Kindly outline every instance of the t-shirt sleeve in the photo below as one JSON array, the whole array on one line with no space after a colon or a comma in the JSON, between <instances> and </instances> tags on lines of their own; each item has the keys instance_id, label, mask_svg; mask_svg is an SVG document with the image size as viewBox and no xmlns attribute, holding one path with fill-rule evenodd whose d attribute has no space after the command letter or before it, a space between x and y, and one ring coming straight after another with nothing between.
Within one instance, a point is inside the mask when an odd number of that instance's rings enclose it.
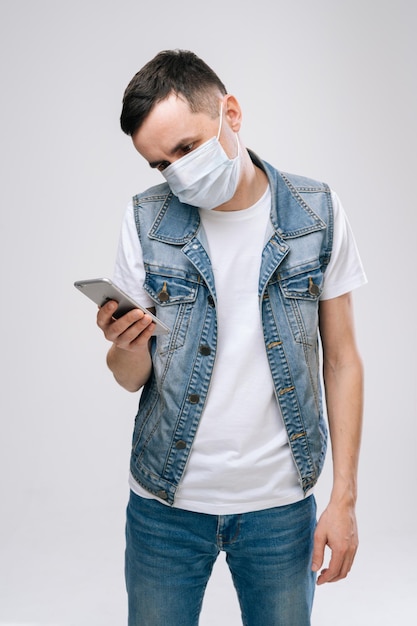
<instances>
[{"instance_id":1,"label":"t-shirt sleeve","mask_svg":"<svg viewBox=\"0 0 417 626\"><path fill-rule=\"evenodd\" d=\"M336 193L332 191L332 199L334 211L334 228L333 247L330 261L324 276L324 284L322 293L320 299L325 300L337 297L353 290L365 284L367 280L357 246L347 217L339 199Z\"/></svg>"},{"instance_id":2,"label":"t-shirt sleeve","mask_svg":"<svg viewBox=\"0 0 417 626\"><path fill-rule=\"evenodd\" d=\"M143 288L145 277L145 271L143 261L143 256L134 218L133 203L134 202L130 201L125 213L122 223L115 263L113 275L113 282L118 286L137 302L143 306L149 308L155 306L152 300Z\"/></svg>"}]
</instances>

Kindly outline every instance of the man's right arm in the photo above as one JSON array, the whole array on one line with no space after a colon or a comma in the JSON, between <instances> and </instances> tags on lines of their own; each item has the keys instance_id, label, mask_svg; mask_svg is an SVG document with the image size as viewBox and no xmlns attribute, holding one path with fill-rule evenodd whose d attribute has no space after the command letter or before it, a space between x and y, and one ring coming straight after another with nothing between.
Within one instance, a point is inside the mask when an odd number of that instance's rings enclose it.
<instances>
[{"instance_id":1,"label":"man's right arm","mask_svg":"<svg viewBox=\"0 0 417 626\"><path fill-rule=\"evenodd\" d=\"M138 309L133 310L116 320L112 316L118 304L112 301L100 308L97 317L97 323L108 340L113 344L107 355L107 363L117 382L127 390L133 392L137 391L147 382L152 370L152 363L149 350L149 341L154 330L154 325L151 318Z\"/></svg>"}]
</instances>

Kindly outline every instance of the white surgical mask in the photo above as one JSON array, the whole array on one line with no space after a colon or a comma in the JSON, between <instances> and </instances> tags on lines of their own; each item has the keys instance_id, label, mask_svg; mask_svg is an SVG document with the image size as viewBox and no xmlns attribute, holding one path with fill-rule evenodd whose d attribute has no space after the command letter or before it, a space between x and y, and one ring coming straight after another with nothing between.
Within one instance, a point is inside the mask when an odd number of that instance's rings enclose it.
<instances>
[{"instance_id":1,"label":"white surgical mask","mask_svg":"<svg viewBox=\"0 0 417 626\"><path fill-rule=\"evenodd\" d=\"M213 209L228 201L234 196L239 181L240 167L240 154L239 141L236 133L238 154L235 158L230 159L225 152L219 141L222 123L222 107L220 113L220 124L218 134L197 148L176 161L163 170L162 173L174 194L178 197L181 202L205 209Z\"/></svg>"}]
</instances>

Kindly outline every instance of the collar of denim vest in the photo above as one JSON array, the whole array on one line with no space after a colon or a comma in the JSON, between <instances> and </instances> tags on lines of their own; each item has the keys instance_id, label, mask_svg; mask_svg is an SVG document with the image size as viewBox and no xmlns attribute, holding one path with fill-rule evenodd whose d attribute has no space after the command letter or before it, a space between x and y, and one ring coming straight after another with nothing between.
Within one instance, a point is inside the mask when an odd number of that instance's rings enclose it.
<instances>
[{"instance_id":1,"label":"collar of denim vest","mask_svg":"<svg viewBox=\"0 0 417 626\"><path fill-rule=\"evenodd\" d=\"M303 185L294 185L286 174L277 170L266 162L261 160L255 153L249 150L252 161L266 173L271 187L272 204L271 209L271 221L274 229L281 238L286 239L297 237L326 228L325 224L308 203L306 199L309 194L318 192L331 193L327 185L310 181L306 184L303 178ZM148 234L150 238L164 242L179 245L183 245L190 241L198 232L200 225L200 218L197 208L181 203L176 196L172 193L167 184L159 186L158 196L163 200L161 208ZM163 187L167 193L160 194Z\"/></svg>"}]
</instances>

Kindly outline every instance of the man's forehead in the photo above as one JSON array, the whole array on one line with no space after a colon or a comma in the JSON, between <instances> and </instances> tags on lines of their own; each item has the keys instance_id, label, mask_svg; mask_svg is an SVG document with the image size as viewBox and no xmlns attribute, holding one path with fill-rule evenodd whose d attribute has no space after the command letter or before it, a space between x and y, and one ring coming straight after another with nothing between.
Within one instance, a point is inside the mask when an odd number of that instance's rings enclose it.
<instances>
[{"instance_id":1,"label":"man's forehead","mask_svg":"<svg viewBox=\"0 0 417 626\"><path fill-rule=\"evenodd\" d=\"M148 121L154 119L163 119L167 117L179 115L183 116L186 115L194 115L187 100L180 94L171 93L169 96L155 103L145 120L144 124Z\"/></svg>"},{"instance_id":2,"label":"man's forehead","mask_svg":"<svg viewBox=\"0 0 417 626\"><path fill-rule=\"evenodd\" d=\"M156 103L140 127L132 136L133 142L137 150L147 158L146 154L149 150L153 152L155 148L171 149L180 141L194 139L196 134L210 132L214 121L207 112L192 112L187 101L182 97L172 93L170 96Z\"/></svg>"},{"instance_id":3,"label":"man's forehead","mask_svg":"<svg viewBox=\"0 0 417 626\"><path fill-rule=\"evenodd\" d=\"M194 115L191 111L187 102L183 98L173 95L156 103L151 110L135 134L140 141L143 138L150 139L153 134L163 131L167 132L174 128L179 130L187 128L193 120Z\"/></svg>"}]
</instances>

